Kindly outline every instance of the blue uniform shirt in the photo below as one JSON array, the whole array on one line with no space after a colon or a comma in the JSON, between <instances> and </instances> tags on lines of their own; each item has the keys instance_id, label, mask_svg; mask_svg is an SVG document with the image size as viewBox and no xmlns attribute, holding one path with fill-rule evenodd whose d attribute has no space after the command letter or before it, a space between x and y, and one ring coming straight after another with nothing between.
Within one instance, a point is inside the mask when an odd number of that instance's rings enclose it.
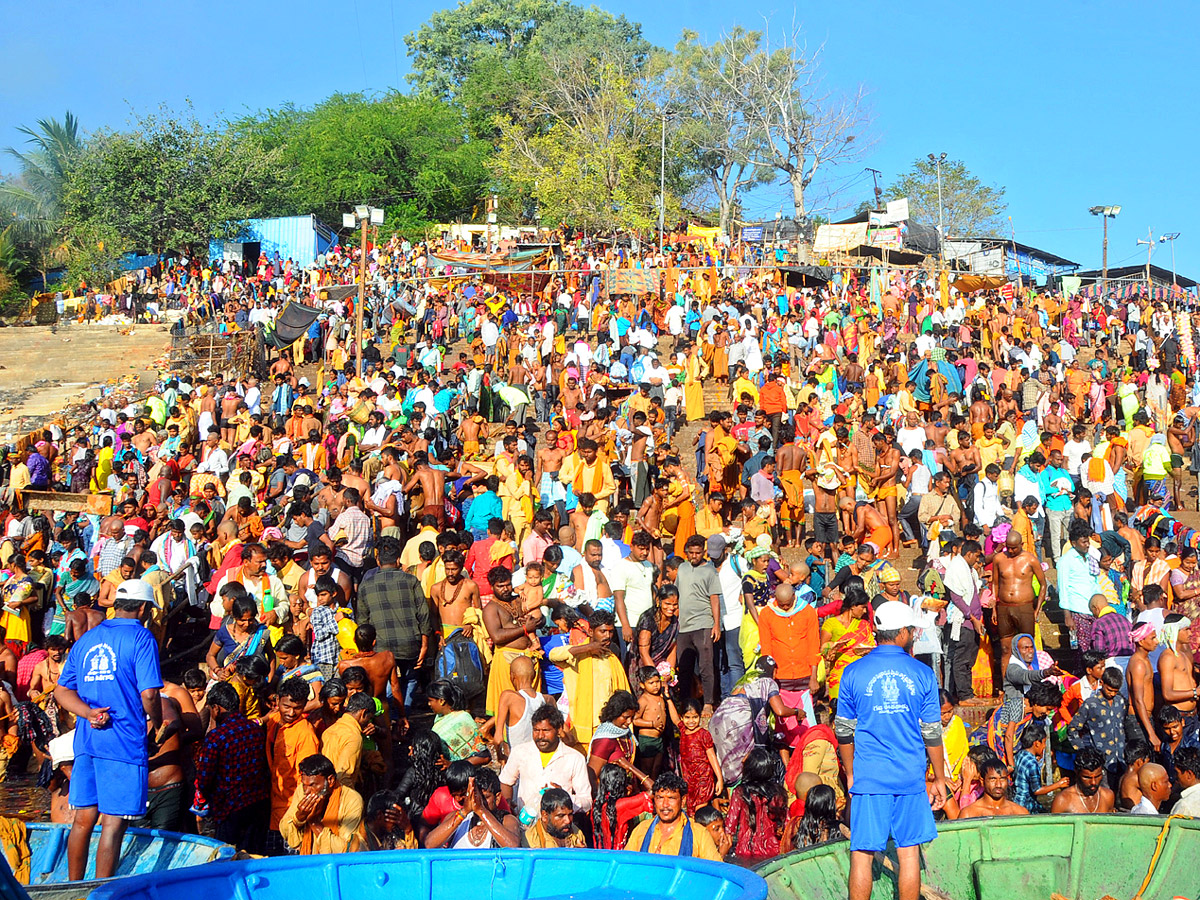
<instances>
[{"instance_id":1,"label":"blue uniform shirt","mask_svg":"<svg viewBox=\"0 0 1200 900\"><path fill-rule=\"evenodd\" d=\"M162 687L157 641L138 619L114 618L101 623L88 631L71 648L58 683L75 691L90 707L109 707L112 724L97 730L82 720L75 730L74 749L76 754L145 765L148 761L146 738L146 718L140 694L144 690Z\"/></svg>"},{"instance_id":2,"label":"blue uniform shirt","mask_svg":"<svg viewBox=\"0 0 1200 900\"><path fill-rule=\"evenodd\" d=\"M927 758L921 723L940 723L940 707L934 672L897 645L882 644L845 668L839 690L837 717L855 720L852 794L879 794L902 795L924 793Z\"/></svg>"}]
</instances>

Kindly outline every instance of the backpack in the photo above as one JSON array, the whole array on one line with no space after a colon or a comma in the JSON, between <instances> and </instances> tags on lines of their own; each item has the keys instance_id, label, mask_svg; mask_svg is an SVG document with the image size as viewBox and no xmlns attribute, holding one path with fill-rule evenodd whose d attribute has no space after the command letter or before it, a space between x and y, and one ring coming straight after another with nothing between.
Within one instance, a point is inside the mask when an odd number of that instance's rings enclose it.
<instances>
[{"instance_id":1,"label":"backpack","mask_svg":"<svg viewBox=\"0 0 1200 900\"><path fill-rule=\"evenodd\" d=\"M480 695L486 689L487 681L478 648L472 640L459 631L455 631L446 641L435 660L434 669L434 679L445 679L459 686L468 700Z\"/></svg>"}]
</instances>

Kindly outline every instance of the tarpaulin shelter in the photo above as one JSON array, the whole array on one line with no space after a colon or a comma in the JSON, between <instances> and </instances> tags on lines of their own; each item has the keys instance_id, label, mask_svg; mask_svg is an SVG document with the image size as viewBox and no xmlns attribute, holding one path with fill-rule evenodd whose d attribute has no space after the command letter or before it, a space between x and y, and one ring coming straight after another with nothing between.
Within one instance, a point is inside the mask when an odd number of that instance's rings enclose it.
<instances>
[{"instance_id":1,"label":"tarpaulin shelter","mask_svg":"<svg viewBox=\"0 0 1200 900\"><path fill-rule=\"evenodd\" d=\"M657 294L659 289L661 270L655 269L615 269L604 272L604 283L609 295L629 295L640 296L648 293Z\"/></svg>"},{"instance_id":2,"label":"tarpaulin shelter","mask_svg":"<svg viewBox=\"0 0 1200 900\"><path fill-rule=\"evenodd\" d=\"M447 277L464 272L468 275L481 277L483 281L497 287L539 292L544 289L551 275L547 270L551 254L545 248L494 253L464 253L445 251L429 254L430 268L445 268L451 270L446 273Z\"/></svg>"},{"instance_id":3,"label":"tarpaulin shelter","mask_svg":"<svg viewBox=\"0 0 1200 900\"><path fill-rule=\"evenodd\" d=\"M275 318L273 327L265 330L265 339L270 345L280 349L286 348L305 335L312 324L320 314L321 310L290 300Z\"/></svg>"},{"instance_id":4,"label":"tarpaulin shelter","mask_svg":"<svg viewBox=\"0 0 1200 900\"><path fill-rule=\"evenodd\" d=\"M982 290L995 289L1006 283L1007 279L1001 277L965 274L961 274L950 285L962 293L972 293Z\"/></svg>"},{"instance_id":5,"label":"tarpaulin shelter","mask_svg":"<svg viewBox=\"0 0 1200 900\"><path fill-rule=\"evenodd\" d=\"M930 369L931 361L922 359L909 372L909 380L913 382L916 388L914 395L919 402L930 402L931 398L930 383L931 374ZM938 373L946 378L946 392L962 394L963 386L959 372L953 364L946 360L939 360L934 364Z\"/></svg>"},{"instance_id":6,"label":"tarpaulin shelter","mask_svg":"<svg viewBox=\"0 0 1200 900\"><path fill-rule=\"evenodd\" d=\"M796 266L783 266L777 267L782 276L785 285L789 287L816 287L826 284L833 279L834 271L833 267L809 265L800 265Z\"/></svg>"}]
</instances>

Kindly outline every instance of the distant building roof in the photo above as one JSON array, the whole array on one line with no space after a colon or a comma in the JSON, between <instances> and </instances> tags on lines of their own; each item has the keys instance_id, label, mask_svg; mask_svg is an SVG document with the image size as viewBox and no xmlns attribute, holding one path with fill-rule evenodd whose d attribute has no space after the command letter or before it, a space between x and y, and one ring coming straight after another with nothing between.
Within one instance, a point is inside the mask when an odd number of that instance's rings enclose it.
<instances>
[{"instance_id":1,"label":"distant building roof","mask_svg":"<svg viewBox=\"0 0 1200 900\"><path fill-rule=\"evenodd\" d=\"M1176 283L1181 287L1186 289L1195 288L1199 282L1176 273L1173 279L1172 272L1155 265L1150 265L1151 280L1159 284L1168 285ZM1146 274L1146 265L1132 265L1107 269L1107 277L1109 281L1128 279L1144 279ZM1103 271L1099 269L1075 272L1084 282L1092 282L1100 280L1103 276Z\"/></svg>"},{"instance_id":2,"label":"distant building roof","mask_svg":"<svg viewBox=\"0 0 1200 900\"><path fill-rule=\"evenodd\" d=\"M1007 238L997 237L971 236L956 236L946 238L947 245L960 242L980 243L990 247L996 247L1003 246L1017 251L1025 255L1039 260L1050 266L1072 268L1078 268L1078 263L1052 253Z\"/></svg>"}]
</instances>

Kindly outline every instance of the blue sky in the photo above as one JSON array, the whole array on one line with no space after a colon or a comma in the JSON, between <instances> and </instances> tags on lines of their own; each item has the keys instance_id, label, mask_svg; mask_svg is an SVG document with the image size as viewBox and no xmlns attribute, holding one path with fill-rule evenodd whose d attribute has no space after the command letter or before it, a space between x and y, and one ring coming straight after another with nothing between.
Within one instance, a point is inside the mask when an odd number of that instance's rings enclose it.
<instances>
[{"instance_id":1,"label":"blue sky","mask_svg":"<svg viewBox=\"0 0 1200 900\"><path fill-rule=\"evenodd\" d=\"M823 44L827 82L833 87L869 89L875 141L866 159L837 173L849 207L871 193L864 165L882 170L885 184L929 151L960 158L986 182L1005 186L1017 239L1098 268L1100 260L1100 221L1086 212L1094 204L1119 204L1124 208L1110 229L1109 266L1144 263L1146 231L1183 233L1176 245L1177 270L1200 280L1200 226L1187 224L1187 210L1200 206L1200 181L1192 164L1200 138L1200 110L1190 97L1200 69L1194 42L1200 20L1200 2L1165 0L1148 9L1115 0L984 3L936 2L833 4L681 0L668 4L611 0L600 5L640 22L649 41L671 47L685 26L712 40L732 25L786 27L795 19L804 26L810 47ZM134 112L191 102L202 119L285 103L311 104L336 91L381 91L402 83L408 67L403 37L445 3L397 0L349 0L335 5L304 0L126 2L96 4L45 0L32 4L0 0L0 148L20 141L16 126L72 110L87 129L125 126ZM779 189L754 193L747 213L770 217L788 194ZM1158 244L1153 261L1169 269L1170 249Z\"/></svg>"}]
</instances>

